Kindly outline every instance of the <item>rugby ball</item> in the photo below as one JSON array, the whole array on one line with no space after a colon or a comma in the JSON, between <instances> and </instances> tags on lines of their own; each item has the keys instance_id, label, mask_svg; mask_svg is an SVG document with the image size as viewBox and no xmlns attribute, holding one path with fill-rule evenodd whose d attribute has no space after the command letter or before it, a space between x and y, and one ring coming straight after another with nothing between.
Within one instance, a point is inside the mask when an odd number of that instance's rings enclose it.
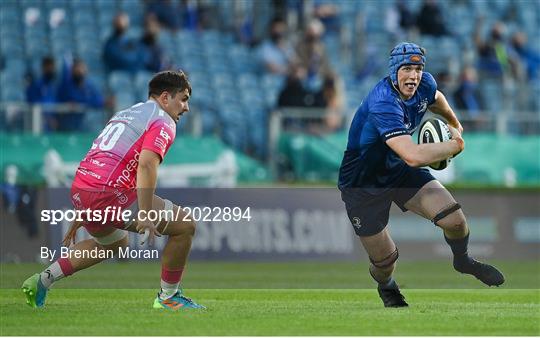
<instances>
[{"instance_id":1,"label":"rugby ball","mask_svg":"<svg viewBox=\"0 0 540 338\"><path fill-rule=\"evenodd\" d=\"M432 143L436 143L448 141L451 139L451 133L446 123L440 119L434 118L430 118L423 122L420 128L418 135L418 144ZM429 167L435 170L442 170L447 167L451 160L449 157L448 159L438 162L430 164Z\"/></svg>"}]
</instances>

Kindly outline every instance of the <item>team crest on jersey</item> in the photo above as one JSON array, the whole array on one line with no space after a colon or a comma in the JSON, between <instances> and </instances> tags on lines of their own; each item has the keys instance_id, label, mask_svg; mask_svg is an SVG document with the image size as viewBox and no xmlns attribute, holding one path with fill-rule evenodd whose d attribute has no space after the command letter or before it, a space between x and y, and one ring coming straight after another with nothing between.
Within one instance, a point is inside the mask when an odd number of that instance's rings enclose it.
<instances>
[{"instance_id":1,"label":"team crest on jersey","mask_svg":"<svg viewBox=\"0 0 540 338\"><path fill-rule=\"evenodd\" d=\"M353 226L358 229L362 228L361 227L361 221L359 217L353 217L352 222Z\"/></svg>"},{"instance_id":2,"label":"team crest on jersey","mask_svg":"<svg viewBox=\"0 0 540 338\"><path fill-rule=\"evenodd\" d=\"M427 110L428 102L427 98L423 98L418 105L418 112L422 114L426 112Z\"/></svg>"}]
</instances>

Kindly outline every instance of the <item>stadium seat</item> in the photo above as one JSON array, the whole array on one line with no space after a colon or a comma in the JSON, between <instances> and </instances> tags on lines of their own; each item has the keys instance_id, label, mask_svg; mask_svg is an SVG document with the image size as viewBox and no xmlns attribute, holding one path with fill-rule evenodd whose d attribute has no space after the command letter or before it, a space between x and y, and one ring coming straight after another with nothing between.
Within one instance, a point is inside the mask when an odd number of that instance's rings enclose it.
<instances>
[{"instance_id":1,"label":"stadium seat","mask_svg":"<svg viewBox=\"0 0 540 338\"><path fill-rule=\"evenodd\" d=\"M140 71L135 75L134 83L135 85L135 98L137 101L141 101L143 102L147 100L148 96L148 85L153 76L152 72Z\"/></svg>"},{"instance_id":2,"label":"stadium seat","mask_svg":"<svg viewBox=\"0 0 540 338\"><path fill-rule=\"evenodd\" d=\"M119 111L130 107L136 103L141 101L137 100L133 92L134 91L132 91L128 89L123 90L115 93L115 111Z\"/></svg>"},{"instance_id":3,"label":"stadium seat","mask_svg":"<svg viewBox=\"0 0 540 338\"><path fill-rule=\"evenodd\" d=\"M108 81L109 87L113 93L118 93L125 90L132 91L133 85L133 81L132 77L128 74L124 72L120 71L115 71L110 73Z\"/></svg>"},{"instance_id":4,"label":"stadium seat","mask_svg":"<svg viewBox=\"0 0 540 338\"><path fill-rule=\"evenodd\" d=\"M503 103L502 99L504 94L503 93L503 89L501 84L496 81L482 81L479 87L486 106L486 110L490 112L493 115L502 112L503 108Z\"/></svg>"}]
</instances>

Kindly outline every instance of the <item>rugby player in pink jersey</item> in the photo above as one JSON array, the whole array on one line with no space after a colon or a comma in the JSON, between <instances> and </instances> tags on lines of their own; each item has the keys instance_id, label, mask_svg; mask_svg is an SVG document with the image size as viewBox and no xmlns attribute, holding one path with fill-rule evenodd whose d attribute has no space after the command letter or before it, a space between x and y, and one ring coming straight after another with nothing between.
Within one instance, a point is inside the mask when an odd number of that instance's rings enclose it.
<instances>
[{"instance_id":1,"label":"rugby player in pink jersey","mask_svg":"<svg viewBox=\"0 0 540 338\"><path fill-rule=\"evenodd\" d=\"M189 111L188 101L191 94L191 87L185 74L181 71L164 71L155 75L149 83L149 99L144 103L139 103L114 115L93 143L89 151L79 165L71 190L72 203L77 210L101 210L103 216L107 208L134 209L136 217L126 222L115 219L107 223L90 219L74 223L66 235L64 246L72 244L78 227L83 225L93 238L75 243L71 250L111 250L115 252L128 245L127 231L145 234L148 241L153 244L154 236L168 235L168 239L162 253L161 289L154 301L153 307L174 310L204 307L184 296L179 286L191 247L196 225L193 221L184 220L185 214L173 203L154 194L157 180L157 169L175 138L176 125L183 114ZM24 282L22 288L31 307L44 307L47 292L53 283L76 272L102 262L105 258L71 258L60 258L41 273L33 275ZM145 217L150 210L172 210L172 215L154 222Z\"/></svg>"}]
</instances>

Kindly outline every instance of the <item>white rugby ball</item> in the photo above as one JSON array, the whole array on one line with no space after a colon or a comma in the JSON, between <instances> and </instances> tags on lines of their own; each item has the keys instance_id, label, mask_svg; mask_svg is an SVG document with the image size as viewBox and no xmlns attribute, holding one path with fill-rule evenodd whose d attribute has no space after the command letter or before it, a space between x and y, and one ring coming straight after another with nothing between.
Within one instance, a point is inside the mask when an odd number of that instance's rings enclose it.
<instances>
[{"instance_id":1,"label":"white rugby ball","mask_svg":"<svg viewBox=\"0 0 540 338\"><path fill-rule=\"evenodd\" d=\"M431 143L436 143L448 141L451 139L451 133L449 129L447 124L443 121L437 118L430 118L422 123L418 135L418 144ZM429 167L435 170L442 170L447 167L451 160L449 157L448 159L438 162L430 164Z\"/></svg>"}]
</instances>

